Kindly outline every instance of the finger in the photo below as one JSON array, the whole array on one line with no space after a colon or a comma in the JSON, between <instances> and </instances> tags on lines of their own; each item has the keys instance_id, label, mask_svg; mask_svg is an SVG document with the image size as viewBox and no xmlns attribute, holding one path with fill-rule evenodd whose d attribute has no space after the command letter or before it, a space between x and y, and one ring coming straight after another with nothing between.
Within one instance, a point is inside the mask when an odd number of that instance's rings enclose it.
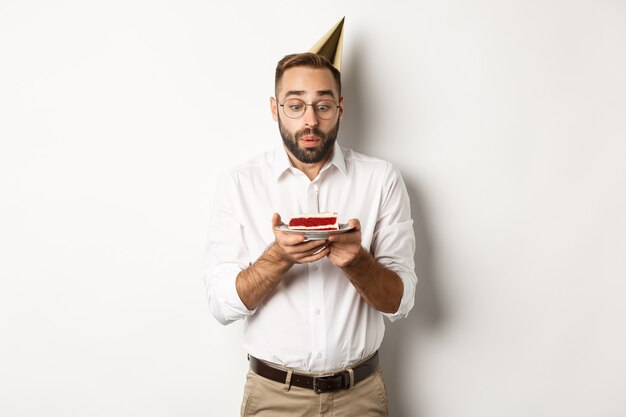
<instances>
[{"instance_id":1,"label":"finger","mask_svg":"<svg viewBox=\"0 0 626 417\"><path fill-rule=\"evenodd\" d=\"M352 227L357 231L361 229L361 225L359 220L355 218L348 220L348 225Z\"/></svg>"},{"instance_id":2,"label":"finger","mask_svg":"<svg viewBox=\"0 0 626 417\"><path fill-rule=\"evenodd\" d=\"M284 247L289 246L296 246L306 242L303 235L297 234L288 234L277 230L275 234L276 236L276 240L279 245Z\"/></svg>"},{"instance_id":3,"label":"finger","mask_svg":"<svg viewBox=\"0 0 626 417\"><path fill-rule=\"evenodd\" d=\"M347 243L341 243L331 242L328 246L330 250L331 255L336 256L342 258L353 258L360 250L361 246L355 242Z\"/></svg>"},{"instance_id":4,"label":"finger","mask_svg":"<svg viewBox=\"0 0 626 417\"><path fill-rule=\"evenodd\" d=\"M324 245L322 246L313 253L313 255L315 255L319 253L328 247L328 245Z\"/></svg>"},{"instance_id":5,"label":"finger","mask_svg":"<svg viewBox=\"0 0 626 417\"><path fill-rule=\"evenodd\" d=\"M348 247L341 247L334 244L328 246L331 254L338 257L343 257L348 256L353 252L348 249Z\"/></svg>"},{"instance_id":6,"label":"finger","mask_svg":"<svg viewBox=\"0 0 626 417\"><path fill-rule=\"evenodd\" d=\"M315 262L329 255L329 249L330 248L326 247L325 248L318 252L309 256L303 258L298 261L301 263L308 263Z\"/></svg>"},{"instance_id":7,"label":"finger","mask_svg":"<svg viewBox=\"0 0 626 417\"><path fill-rule=\"evenodd\" d=\"M287 249L289 252L295 255L301 254L304 255L309 255L314 252L318 250L322 247L326 245L327 241L321 240L323 241L319 241L306 241L302 243L295 245L289 246Z\"/></svg>"},{"instance_id":8,"label":"finger","mask_svg":"<svg viewBox=\"0 0 626 417\"><path fill-rule=\"evenodd\" d=\"M318 248L326 245L329 242L326 240L305 240L301 246L303 250L310 250Z\"/></svg>"},{"instance_id":9,"label":"finger","mask_svg":"<svg viewBox=\"0 0 626 417\"><path fill-rule=\"evenodd\" d=\"M355 230L356 231L351 231L346 233L329 235L329 241L336 243L347 243L345 244L360 242L360 232Z\"/></svg>"},{"instance_id":10,"label":"finger","mask_svg":"<svg viewBox=\"0 0 626 417\"><path fill-rule=\"evenodd\" d=\"M351 250L338 250L331 245L330 250L328 257L329 261L333 264L340 267L345 265L354 260L358 253Z\"/></svg>"},{"instance_id":11,"label":"finger","mask_svg":"<svg viewBox=\"0 0 626 417\"><path fill-rule=\"evenodd\" d=\"M299 261L301 258L308 256L317 251L325 244L325 241L320 241L298 242L292 245L286 243L286 239L277 240L277 243L286 254L290 257ZM304 239L301 235L299 239Z\"/></svg>"},{"instance_id":12,"label":"finger","mask_svg":"<svg viewBox=\"0 0 626 417\"><path fill-rule=\"evenodd\" d=\"M280 214L276 213L274 213L272 217L272 224L273 228L280 226L285 224L282 222Z\"/></svg>"}]
</instances>

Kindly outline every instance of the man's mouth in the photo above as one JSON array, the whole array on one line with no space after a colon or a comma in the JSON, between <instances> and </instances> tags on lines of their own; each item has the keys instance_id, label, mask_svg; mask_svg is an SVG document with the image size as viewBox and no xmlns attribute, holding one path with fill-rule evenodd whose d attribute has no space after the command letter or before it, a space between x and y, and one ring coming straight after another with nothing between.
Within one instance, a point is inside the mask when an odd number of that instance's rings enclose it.
<instances>
[{"instance_id":1,"label":"man's mouth","mask_svg":"<svg viewBox=\"0 0 626 417\"><path fill-rule=\"evenodd\" d=\"M311 147L316 146L320 143L320 138L314 135L302 135L299 140L302 145L306 147Z\"/></svg>"}]
</instances>

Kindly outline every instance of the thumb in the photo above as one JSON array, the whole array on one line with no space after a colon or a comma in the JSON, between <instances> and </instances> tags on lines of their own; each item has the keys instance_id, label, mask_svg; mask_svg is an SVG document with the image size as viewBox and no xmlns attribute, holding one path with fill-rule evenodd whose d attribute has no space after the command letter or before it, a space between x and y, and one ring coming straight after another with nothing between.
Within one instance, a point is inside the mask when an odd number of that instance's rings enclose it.
<instances>
[{"instance_id":1,"label":"thumb","mask_svg":"<svg viewBox=\"0 0 626 417\"><path fill-rule=\"evenodd\" d=\"M359 230L361 229L361 225L359 220L355 218L348 220L348 225L354 228L354 229Z\"/></svg>"},{"instance_id":2,"label":"thumb","mask_svg":"<svg viewBox=\"0 0 626 417\"><path fill-rule=\"evenodd\" d=\"M272 225L274 228L278 226L284 225L284 223L282 222L280 214L276 213L274 213L272 217Z\"/></svg>"}]
</instances>

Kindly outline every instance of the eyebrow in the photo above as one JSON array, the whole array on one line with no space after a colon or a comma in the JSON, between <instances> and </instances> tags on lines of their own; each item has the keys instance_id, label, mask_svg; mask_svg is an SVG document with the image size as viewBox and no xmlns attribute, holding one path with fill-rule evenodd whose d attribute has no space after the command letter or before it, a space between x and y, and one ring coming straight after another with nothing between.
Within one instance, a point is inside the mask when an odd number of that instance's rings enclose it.
<instances>
[{"instance_id":1,"label":"eyebrow","mask_svg":"<svg viewBox=\"0 0 626 417\"><path fill-rule=\"evenodd\" d=\"M301 96L303 95L307 92L304 90L290 90L286 92L285 97L292 96L290 95ZM333 90L318 90L316 93L317 96L330 96L334 98L334 94Z\"/></svg>"}]
</instances>

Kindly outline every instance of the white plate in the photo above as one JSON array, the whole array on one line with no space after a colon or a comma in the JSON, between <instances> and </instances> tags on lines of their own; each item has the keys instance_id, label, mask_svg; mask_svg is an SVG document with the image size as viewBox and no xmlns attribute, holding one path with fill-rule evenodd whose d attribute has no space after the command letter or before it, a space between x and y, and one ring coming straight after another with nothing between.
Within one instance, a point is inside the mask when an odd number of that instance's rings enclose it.
<instances>
[{"instance_id":1,"label":"white plate","mask_svg":"<svg viewBox=\"0 0 626 417\"><path fill-rule=\"evenodd\" d=\"M324 240L328 239L328 236L332 234L339 234L344 233L355 229L347 224L339 224L339 230L327 230L323 231L303 230L292 230L286 225L277 226L276 229L283 232L293 234L304 234L306 240Z\"/></svg>"}]
</instances>

